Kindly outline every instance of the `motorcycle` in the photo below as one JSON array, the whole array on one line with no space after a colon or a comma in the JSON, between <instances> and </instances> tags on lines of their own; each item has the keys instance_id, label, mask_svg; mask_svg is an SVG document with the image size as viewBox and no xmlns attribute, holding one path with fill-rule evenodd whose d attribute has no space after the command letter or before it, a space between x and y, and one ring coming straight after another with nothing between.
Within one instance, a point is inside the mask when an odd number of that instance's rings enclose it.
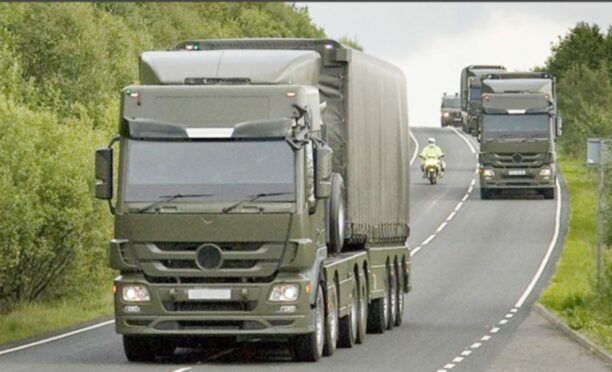
<instances>
[{"instance_id":1,"label":"motorcycle","mask_svg":"<svg viewBox=\"0 0 612 372\"><path fill-rule=\"evenodd\" d=\"M420 155L418 156L425 160L424 161L423 169L424 169L425 176L429 181L432 185L437 183L438 178L442 178L442 161L436 157L428 157L426 158Z\"/></svg>"}]
</instances>

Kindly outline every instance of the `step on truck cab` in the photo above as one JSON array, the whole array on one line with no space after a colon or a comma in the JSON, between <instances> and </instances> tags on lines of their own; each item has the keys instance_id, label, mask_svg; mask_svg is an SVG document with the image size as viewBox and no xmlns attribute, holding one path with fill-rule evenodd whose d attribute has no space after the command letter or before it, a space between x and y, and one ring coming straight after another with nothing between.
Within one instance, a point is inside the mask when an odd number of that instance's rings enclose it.
<instances>
[{"instance_id":1,"label":"step on truck cab","mask_svg":"<svg viewBox=\"0 0 612 372\"><path fill-rule=\"evenodd\" d=\"M337 346L350 347L363 341L367 331L380 333L401 323L405 295L410 289L410 254L406 243L409 232L409 142L405 77L399 69L392 65L328 39L232 39L186 41L173 50L144 52L140 57L140 85L129 85L122 90L118 135L108 147L96 151L96 197L108 200L115 219L114 237L110 243L110 266L120 272L114 283L116 331L123 335L124 351L130 361L142 361L172 354L178 345L221 339L240 341L269 339L286 341L293 358L303 361L316 361L323 355L331 355ZM113 198L113 148L119 148L117 192Z\"/></svg>"},{"instance_id":2,"label":"step on truck cab","mask_svg":"<svg viewBox=\"0 0 612 372\"><path fill-rule=\"evenodd\" d=\"M500 65L470 65L462 69L460 85L461 89L460 93L461 101L461 106L463 122L463 131L477 137L478 131L478 119L480 115L481 106L482 84L482 79L490 74L505 72L506 68Z\"/></svg>"},{"instance_id":3,"label":"step on truck cab","mask_svg":"<svg viewBox=\"0 0 612 372\"><path fill-rule=\"evenodd\" d=\"M556 102L555 79L550 73L515 73L491 74L483 82L482 109L479 158L481 198L486 199L492 196L499 189L533 189L542 193L545 198L555 199L556 167L555 138L561 134L561 119L557 113Z\"/></svg>"}]
</instances>

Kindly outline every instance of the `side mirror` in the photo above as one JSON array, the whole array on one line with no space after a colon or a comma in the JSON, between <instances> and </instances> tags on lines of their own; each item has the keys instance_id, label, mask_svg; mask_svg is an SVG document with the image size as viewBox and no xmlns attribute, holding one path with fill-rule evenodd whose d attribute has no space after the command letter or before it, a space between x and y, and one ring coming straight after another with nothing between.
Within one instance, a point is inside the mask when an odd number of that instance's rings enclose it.
<instances>
[{"instance_id":1,"label":"side mirror","mask_svg":"<svg viewBox=\"0 0 612 372\"><path fill-rule=\"evenodd\" d=\"M96 198L104 200L111 200L113 195L113 152L112 148L103 148L96 150L95 161L95 179L96 177L95 194Z\"/></svg>"},{"instance_id":2,"label":"side mirror","mask_svg":"<svg viewBox=\"0 0 612 372\"><path fill-rule=\"evenodd\" d=\"M562 136L562 118L561 116L557 116L556 119L556 135L557 137Z\"/></svg>"},{"instance_id":3,"label":"side mirror","mask_svg":"<svg viewBox=\"0 0 612 372\"><path fill-rule=\"evenodd\" d=\"M315 197L318 199L326 199L330 197L332 189L331 185L332 167L332 158L333 150L327 145L317 147L314 149L315 165Z\"/></svg>"}]
</instances>

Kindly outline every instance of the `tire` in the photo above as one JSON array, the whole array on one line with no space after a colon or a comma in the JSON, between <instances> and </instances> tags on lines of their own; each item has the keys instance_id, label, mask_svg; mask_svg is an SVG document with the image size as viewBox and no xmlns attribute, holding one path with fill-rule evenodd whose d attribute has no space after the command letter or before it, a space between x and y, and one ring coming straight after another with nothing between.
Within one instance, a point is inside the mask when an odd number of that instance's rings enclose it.
<instances>
[{"instance_id":1,"label":"tire","mask_svg":"<svg viewBox=\"0 0 612 372\"><path fill-rule=\"evenodd\" d=\"M482 200L487 200L491 198L492 196L492 190L485 188L480 187L480 195Z\"/></svg>"},{"instance_id":2,"label":"tire","mask_svg":"<svg viewBox=\"0 0 612 372\"><path fill-rule=\"evenodd\" d=\"M556 192L555 188L549 188L551 189L546 189L542 191L542 193L545 199L555 199L555 196Z\"/></svg>"},{"instance_id":3,"label":"tire","mask_svg":"<svg viewBox=\"0 0 612 372\"><path fill-rule=\"evenodd\" d=\"M403 321L403 316L405 301L405 294L403 289L405 280L404 279L403 271L399 269L399 265L395 265L396 279L397 313L396 318L394 324L396 326L400 326Z\"/></svg>"},{"instance_id":4,"label":"tire","mask_svg":"<svg viewBox=\"0 0 612 372\"><path fill-rule=\"evenodd\" d=\"M329 220L329 224L330 240L329 238L330 253L337 254L341 252L344 244L345 234L345 228L344 183L342 178L339 174L335 173L332 176L332 191L330 199L329 214L330 212Z\"/></svg>"},{"instance_id":5,"label":"tire","mask_svg":"<svg viewBox=\"0 0 612 372\"><path fill-rule=\"evenodd\" d=\"M326 307L325 339L325 343L323 351L323 356L331 356L336 351L339 335L338 292L334 283L327 296Z\"/></svg>"},{"instance_id":6,"label":"tire","mask_svg":"<svg viewBox=\"0 0 612 372\"><path fill-rule=\"evenodd\" d=\"M340 321L340 328L339 347L346 348L351 348L355 345L357 332L358 332L359 314L359 297L357 283L355 280L356 285L354 285L351 294L351 309L348 315L344 316Z\"/></svg>"},{"instance_id":7,"label":"tire","mask_svg":"<svg viewBox=\"0 0 612 372\"><path fill-rule=\"evenodd\" d=\"M387 312L384 304L386 297L378 298L379 299L372 300L369 306L367 331L370 333L382 334L385 331L387 322L386 317Z\"/></svg>"},{"instance_id":8,"label":"tire","mask_svg":"<svg viewBox=\"0 0 612 372\"><path fill-rule=\"evenodd\" d=\"M127 335L123 335L123 343L124 353L127 359L132 362L143 362L152 361L157 357L164 357L171 356L174 352L176 348L176 345L173 341L159 337L135 336Z\"/></svg>"},{"instance_id":9,"label":"tire","mask_svg":"<svg viewBox=\"0 0 612 372\"><path fill-rule=\"evenodd\" d=\"M363 344L365 341L368 319L368 300L367 287L364 282L364 284L360 286L359 305L359 314L358 318L359 322L358 327L358 331L356 337L356 344Z\"/></svg>"},{"instance_id":10,"label":"tire","mask_svg":"<svg viewBox=\"0 0 612 372\"><path fill-rule=\"evenodd\" d=\"M388 284L386 293L389 299L388 314L387 329L392 329L396 321L397 317L397 282L394 274L394 270L390 267L388 267L387 272L387 282Z\"/></svg>"},{"instance_id":11,"label":"tire","mask_svg":"<svg viewBox=\"0 0 612 372\"><path fill-rule=\"evenodd\" d=\"M314 318L315 331L307 334L292 337L289 341L289 351L295 361L304 362L315 362L319 360L323 354L325 334L325 305L323 288L320 283L317 289L317 295Z\"/></svg>"}]
</instances>

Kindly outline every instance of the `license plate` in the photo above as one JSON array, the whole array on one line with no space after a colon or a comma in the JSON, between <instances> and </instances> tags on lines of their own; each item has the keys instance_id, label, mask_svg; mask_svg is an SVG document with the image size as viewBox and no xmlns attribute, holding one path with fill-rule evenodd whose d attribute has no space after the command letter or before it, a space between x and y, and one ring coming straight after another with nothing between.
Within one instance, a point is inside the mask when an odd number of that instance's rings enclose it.
<instances>
[{"instance_id":1,"label":"license plate","mask_svg":"<svg viewBox=\"0 0 612 372\"><path fill-rule=\"evenodd\" d=\"M204 289L188 289L188 299L193 300L227 300L231 299L231 289L215 289L208 288Z\"/></svg>"},{"instance_id":2,"label":"license plate","mask_svg":"<svg viewBox=\"0 0 612 372\"><path fill-rule=\"evenodd\" d=\"M508 173L508 175L513 176L517 176L526 175L526 171L524 170L509 170Z\"/></svg>"}]
</instances>

